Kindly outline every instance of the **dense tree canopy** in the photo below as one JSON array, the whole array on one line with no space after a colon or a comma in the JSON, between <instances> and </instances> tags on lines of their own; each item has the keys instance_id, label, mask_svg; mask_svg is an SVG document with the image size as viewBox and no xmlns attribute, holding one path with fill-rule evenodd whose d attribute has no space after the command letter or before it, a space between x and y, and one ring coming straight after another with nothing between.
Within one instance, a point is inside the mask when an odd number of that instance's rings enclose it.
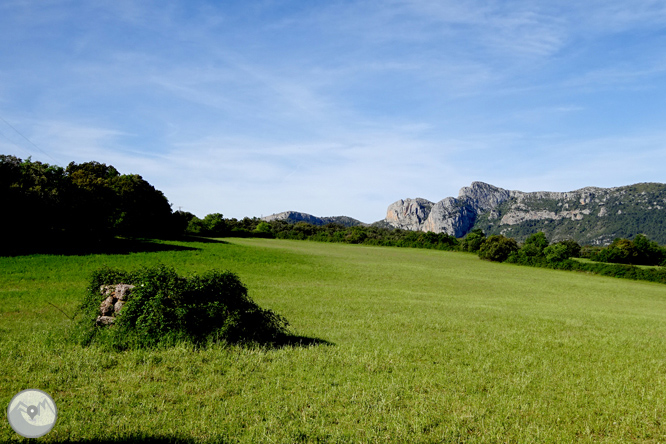
<instances>
[{"instance_id":1,"label":"dense tree canopy","mask_svg":"<svg viewBox=\"0 0 666 444\"><path fill-rule=\"evenodd\" d=\"M2 233L12 241L3 243L4 252L20 251L38 246L46 248L64 244L85 244L101 242L116 235L139 237L163 237L174 233L177 228L177 219L173 217L170 205L165 196L138 175L122 175L112 166L96 162L71 163L65 168L27 159L23 160L14 156L0 155L0 202L7 217L1 218Z\"/></svg>"}]
</instances>

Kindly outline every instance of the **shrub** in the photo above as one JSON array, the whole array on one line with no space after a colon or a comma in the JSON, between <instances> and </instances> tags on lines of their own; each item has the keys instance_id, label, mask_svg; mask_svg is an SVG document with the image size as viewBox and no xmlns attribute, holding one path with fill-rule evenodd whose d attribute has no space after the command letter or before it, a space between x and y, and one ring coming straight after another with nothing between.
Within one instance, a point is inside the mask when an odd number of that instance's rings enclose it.
<instances>
[{"instance_id":1,"label":"shrub","mask_svg":"<svg viewBox=\"0 0 666 444\"><path fill-rule=\"evenodd\" d=\"M572 257L579 257L581 250L581 246L576 242L572 240L565 240L549 246L544 249L544 253L548 262L561 262Z\"/></svg>"},{"instance_id":2,"label":"shrub","mask_svg":"<svg viewBox=\"0 0 666 444\"><path fill-rule=\"evenodd\" d=\"M143 348L174 344L180 340L199 344L220 340L232 343L266 343L277 342L287 334L287 321L279 315L258 306L248 297L246 288L235 274L228 271L211 270L203 274L180 278L172 268L161 266L154 268L146 268L136 271L127 271L105 268L93 272L87 294L80 308L80 319L74 332L76 340L84 345L99 341L116 349ZM100 292L101 286L118 284L119 282L136 286L118 314L114 323L109 326L97 326L96 322L101 302L107 297Z\"/></svg>"},{"instance_id":3,"label":"shrub","mask_svg":"<svg viewBox=\"0 0 666 444\"><path fill-rule=\"evenodd\" d=\"M485 235L481 229L475 229L468 233L461 243L460 247L462 251L474 252L478 252L481 246L486 239Z\"/></svg>"},{"instance_id":4,"label":"shrub","mask_svg":"<svg viewBox=\"0 0 666 444\"><path fill-rule=\"evenodd\" d=\"M523 248L532 253L527 255L538 255L542 254L543 250L550 244L543 232L538 232L527 237L524 243Z\"/></svg>"},{"instance_id":5,"label":"shrub","mask_svg":"<svg viewBox=\"0 0 666 444\"><path fill-rule=\"evenodd\" d=\"M500 235L492 235L485 240L481 245L478 253L480 258L486 260L501 262L505 261L511 254L519 250L517 242L513 239Z\"/></svg>"},{"instance_id":6,"label":"shrub","mask_svg":"<svg viewBox=\"0 0 666 444\"><path fill-rule=\"evenodd\" d=\"M666 258L666 250L658 245L657 243L649 240L645 235L638 234L633 241L620 238L614 240L609 246L599 250L593 251L588 255L591 260L602 262L643 265L660 265Z\"/></svg>"}]
</instances>

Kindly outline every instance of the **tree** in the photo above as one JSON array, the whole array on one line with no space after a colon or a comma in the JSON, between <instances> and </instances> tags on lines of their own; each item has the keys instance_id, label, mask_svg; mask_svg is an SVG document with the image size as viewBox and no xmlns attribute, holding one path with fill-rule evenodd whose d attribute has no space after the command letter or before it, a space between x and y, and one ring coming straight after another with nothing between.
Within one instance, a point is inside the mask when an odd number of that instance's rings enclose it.
<instances>
[{"instance_id":1,"label":"tree","mask_svg":"<svg viewBox=\"0 0 666 444\"><path fill-rule=\"evenodd\" d=\"M573 257L579 257L581 252L582 247L576 242L572 240L564 240L545 248L543 252L546 258L550 262L560 262Z\"/></svg>"},{"instance_id":2,"label":"tree","mask_svg":"<svg viewBox=\"0 0 666 444\"><path fill-rule=\"evenodd\" d=\"M168 234L171 229L171 207L168 201L161 191L157 190L139 175L123 175L114 177L109 180L109 186L118 197L119 204L115 218L115 230L118 234L130 236L160 237Z\"/></svg>"},{"instance_id":3,"label":"tree","mask_svg":"<svg viewBox=\"0 0 666 444\"><path fill-rule=\"evenodd\" d=\"M539 256L543 255L544 249L549 246L549 242L543 232L539 232L529 236L525 241L521 249L524 254L528 256Z\"/></svg>"},{"instance_id":4,"label":"tree","mask_svg":"<svg viewBox=\"0 0 666 444\"><path fill-rule=\"evenodd\" d=\"M227 225L225 219L221 213L213 213L206 215L202 221L202 235L211 236L224 236L227 231Z\"/></svg>"},{"instance_id":5,"label":"tree","mask_svg":"<svg viewBox=\"0 0 666 444\"><path fill-rule=\"evenodd\" d=\"M481 245L486 240L486 236L481 229L475 229L468 233L461 243L461 250L471 252L478 252Z\"/></svg>"},{"instance_id":6,"label":"tree","mask_svg":"<svg viewBox=\"0 0 666 444\"><path fill-rule=\"evenodd\" d=\"M637 234L633 241L636 257L636 263L643 265L658 265L666 259L666 251L655 242L651 241L643 234Z\"/></svg>"},{"instance_id":7,"label":"tree","mask_svg":"<svg viewBox=\"0 0 666 444\"><path fill-rule=\"evenodd\" d=\"M271 234L272 232L272 228L270 224L264 221L261 221L257 226L254 231L258 233L262 233Z\"/></svg>"},{"instance_id":8,"label":"tree","mask_svg":"<svg viewBox=\"0 0 666 444\"><path fill-rule=\"evenodd\" d=\"M513 238L508 238L502 235L492 235L485 240L481 245L478 252L480 258L486 260L500 262L504 261L513 253L519 250L517 242Z\"/></svg>"}]
</instances>

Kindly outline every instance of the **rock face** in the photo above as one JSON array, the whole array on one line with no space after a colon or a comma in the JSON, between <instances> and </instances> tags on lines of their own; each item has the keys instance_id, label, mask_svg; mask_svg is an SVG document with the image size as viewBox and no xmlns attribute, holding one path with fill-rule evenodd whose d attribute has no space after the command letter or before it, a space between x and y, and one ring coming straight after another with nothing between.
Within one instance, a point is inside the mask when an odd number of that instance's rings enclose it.
<instances>
[{"instance_id":1,"label":"rock face","mask_svg":"<svg viewBox=\"0 0 666 444\"><path fill-rule=\"evenodd\" d=\"M292 223L305 222L314 225L320 226L332 223L336 223L348 227L360 225L367 225L362 222L347 216L319 217L304 213L293 211L286 211L268 216L262 217L261 220L268 222L280 220Z\"/></svg>"},{"instance_id":2,"label":"rock face","mask_svg":"<svg viewBox=\"0 0 666 444\"><path fill-rule=\"evenodd\" d=\"M465 199L460 200L449 197L435 203L429 216L421 228L422 231L430 231L438 233L443 232L457 237L461 237L471 230L474 224L476 218L477 210Z\"/></svg>"},{"instance_id":3,"label":"rock face","mask_svg":"<svg viewBox=\"0 0 666 444\"><path fill-rule=\"evenodd\" d=\"M387 211L386 221L394 227L403 229L416 231L419 230L430 214L433 203L425 199L419 198L400 200L390 205Z\"/></svg>"},{"instance_id":4,"label":"rock face","mask_svg":"<svg viewBox=\"0 0 666 444\"><path fill-rule=\"evenodd\" d=\"M135 286L121 283L116 285L101 286L100 289L102 296L107 296L100 305L100 314L95 321L98 326L106 326L111 325L115 322L115 318L120 312L132 290Z\"/></svg>"},{"instance_id":5,"label":"rock face","mask_svg":"<svg viewBox=\"0 0 666 444\"><path fill-rule=\"evenodd\" d=\"M525 192L502 189L482 182L475 182L461 189L458 198L448 197L436 203L420 198L399 200L388 207L385 222L396 228L444 233L461 238L474 228L480 228L487 234L503 234L521 240L538 231L543 231L551 241L573 239L583 244L607 244L617 237L631 238L640 232L661 244L666 243L666 184L644 183L614 188L588 187L569 192Z\"/></svg>"}]
</instances>

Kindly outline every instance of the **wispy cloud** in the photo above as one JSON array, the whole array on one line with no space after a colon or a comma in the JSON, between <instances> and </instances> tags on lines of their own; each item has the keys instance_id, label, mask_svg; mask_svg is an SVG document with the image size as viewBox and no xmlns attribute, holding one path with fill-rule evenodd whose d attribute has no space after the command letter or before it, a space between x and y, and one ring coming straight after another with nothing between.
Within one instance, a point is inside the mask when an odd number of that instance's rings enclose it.
<instances>
[{"instance_id":1,"label":"wispy cloud","mask_svg":"<svg viewBox=\"0 0 666 444\"><path fill-rule=\"evenodd\" d=\"M56 160L110 162L122 171L142 174L179 206L201 215L215 211L238 217L293 209L324 215L346 214L369 222L383 217L386 206L399 198L420 196L437 201L476 179L514 188L567 190L575 186L657 176L663 111L664 75L663 36L666 8L662 1L593 1L573 4L527 0L511 2L415 0L312 2L119 1L108 3L6 1L0 4L0 23L6 43L0 50L0 113ZM0 127L0 149L26 154L31 148ZM628 146L637 162L633 173L619 160Z\"/></svg>"}]
</instances>

